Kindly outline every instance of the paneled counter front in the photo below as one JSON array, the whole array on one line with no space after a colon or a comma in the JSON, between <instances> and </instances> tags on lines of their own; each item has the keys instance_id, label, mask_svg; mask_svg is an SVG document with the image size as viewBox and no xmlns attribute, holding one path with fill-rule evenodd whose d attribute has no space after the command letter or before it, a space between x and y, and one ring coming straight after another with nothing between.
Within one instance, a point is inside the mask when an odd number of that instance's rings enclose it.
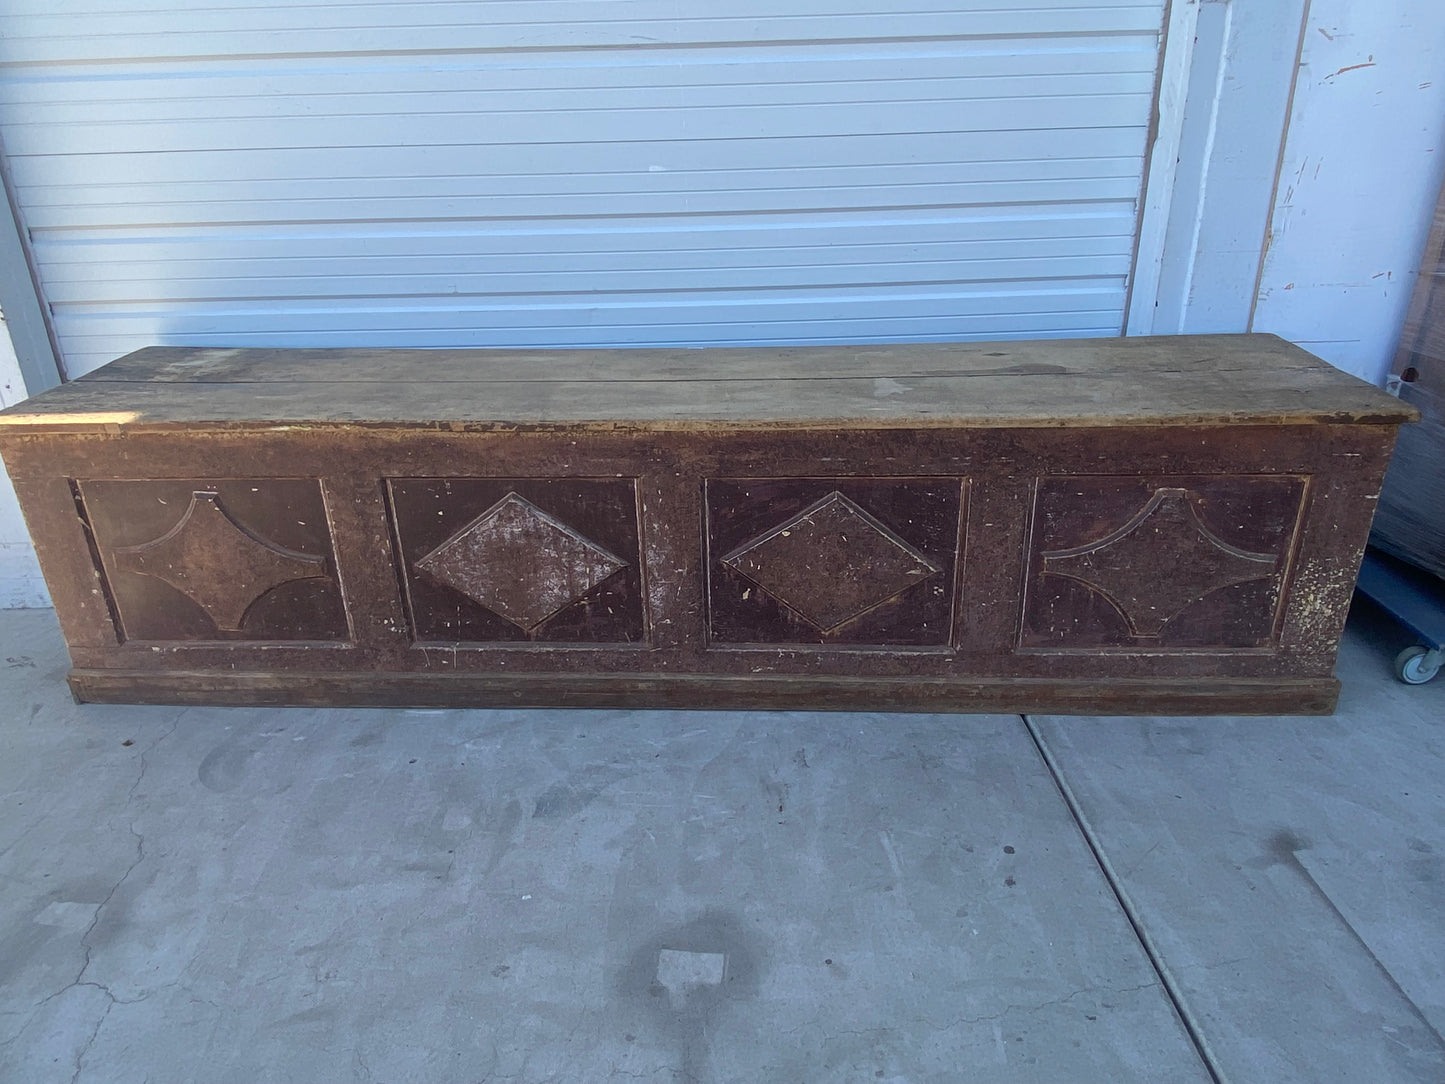
<instances>
[{"instance_id":1,"label":"paneled counter front","mask_svg":"<svg viewBox=\"0 0 1445 1084\"><path fill-rule=\"evenodd\" d=\"M71 686L80 700L259 704L654 706L959 711L1319 713L1334 708L1334 656L1395 431L1412 409L1273 336L1256 335L894 346L545 351L147 348L0 414L0 449L18 491L72 654Z\"/></svg>"}]
</instances>

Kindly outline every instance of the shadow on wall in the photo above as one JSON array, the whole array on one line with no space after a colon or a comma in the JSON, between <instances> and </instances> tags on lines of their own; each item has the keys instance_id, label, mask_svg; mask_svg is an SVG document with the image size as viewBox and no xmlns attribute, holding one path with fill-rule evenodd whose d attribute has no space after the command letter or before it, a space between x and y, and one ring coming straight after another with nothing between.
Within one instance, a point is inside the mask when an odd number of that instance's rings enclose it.
<instances>
[{"instance_id":1,"label":"shadow on wall","mask_svg":"<svg viewBox=\"0 0 1445 1084\"><path fill-rule=\"evenodd\" d=\"M50 601L15 495L7 474L0 470L0 609L39 608L50 606ZM7 329L0 313L0 406L9 406L26 398L20 370Z\"/></svg>"}]
</instances>

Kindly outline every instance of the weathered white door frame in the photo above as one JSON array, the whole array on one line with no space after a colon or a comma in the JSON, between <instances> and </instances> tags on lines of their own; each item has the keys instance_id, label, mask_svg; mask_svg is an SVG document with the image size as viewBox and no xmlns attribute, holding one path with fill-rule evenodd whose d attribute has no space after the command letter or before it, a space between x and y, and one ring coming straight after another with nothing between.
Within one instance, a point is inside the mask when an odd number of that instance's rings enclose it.
<instances>
[{"instance_id":1,"label":"weathered white door frame","mask_svg":"<svg viewBox=\"0 0 1445 1084\"><path fill-rule=\"evenodd\" d=\"M2 143L0 143L0 180L3 184L4 207L0 209L0 309L10 336L27 393L34 394L58 384L63 380L59 357L27 243L25 228L19 216Z\"/></svg>"},{"instance_id":2,"label":"weathered white door frame","mask_svg":"<svg viewBox=\"0 0 1445 1084\"><path fill-rule=\"evenodd\" d=\"M1271 218L1311 0L1280 0L1267 4L1238 3L1234 0L1174 0L1162 64L1156 135L1150 158L1126 334L1228 333L1250 330Z\"/></svg>"},{"instance_id":3,"label":"weathered white door frame","mask_svg":"<svg viewBox=\"0 0 1445 1084\"><path fill-rule=\"evenodd\" d=\"M1134 262L1124 328L1126 335L1147 335L1153 332L1169 217L1178 168L1199 11L1199 0L1171 0L1165 21L1149 153L1147 159Z\"/></svg>"}]
</instances>

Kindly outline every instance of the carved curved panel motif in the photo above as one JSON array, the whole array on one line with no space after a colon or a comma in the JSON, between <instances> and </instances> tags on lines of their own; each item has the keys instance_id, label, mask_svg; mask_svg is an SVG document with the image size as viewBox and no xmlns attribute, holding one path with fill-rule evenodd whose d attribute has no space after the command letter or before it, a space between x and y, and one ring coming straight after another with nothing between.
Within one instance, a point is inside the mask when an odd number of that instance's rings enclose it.
<instances>
[{"instance_id":1,"label":"carved curved panel motif","mask_svg":"<svg viewBox=\"0 0 1445 1084\"><path fill-rule=\"evenodd\" d=\"M96 545L123 637L144 640L193 640L342 639L347 635L344 607L335 576L323 497L316 480L259 479L255 480L82 482L77 487Z\"/></svg>"},{"instance_id":2,"label":"carved curved panel motif","mask_svg":"<svg viewBox=\"0 0 1445 1084\"><path fill-rule=\"evenodd\" d=\"M226 513L216 492L196 491L179 522L167 534L139 545L115 548L112 556L117 569L156 577L168 583L200 606L222 631L240 631L246 611L259 596L285 583L324 575L325 557L289 550L251 532Z\"/></svg>"},{"instance_id":3,"label":"carved curved panel motif","mask_svg":"<svg viewBox=\"0 0 1445 1084\"><path fill-rule=\"evenodd\" d=\"M1198 478L1054 478L1041 480L1037 492L1022 643L1024 647L1105 648L1118 647L1253 648L1267 646L1273 639L1304 492L1304 480L1290 475Z\"/></svg>"},{"instance_id":4,"label":"carved curved panel motif","mask_svg":"<svg viewBox=\"0 0 1445 1084\"><path fill-rule=\"evenodd\" d=\"M740 644L782 643L947 645L950 641L963 483L955 479L711 480L707 483L710 629L713 642Z\"/></svg>"},{"instance_id":5,"label":"carved curved panel motif","mask_svg":"<svg viewBox=\"0 0 1445 1084\"><path fill-rule=\"evenodd\" d=\"M388 489L414 638L423 643L594 642L639 642L644 638L635 486L631 480L445 479L390 479Z\"/></svg>"}]
</instances>

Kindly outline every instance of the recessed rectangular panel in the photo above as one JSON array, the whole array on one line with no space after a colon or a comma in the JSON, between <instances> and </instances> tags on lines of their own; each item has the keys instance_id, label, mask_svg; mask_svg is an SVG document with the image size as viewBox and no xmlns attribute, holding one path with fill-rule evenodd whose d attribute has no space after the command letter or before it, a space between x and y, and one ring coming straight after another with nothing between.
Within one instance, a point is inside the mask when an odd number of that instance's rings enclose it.
<instances>
[{"instance_id":1,"label":"recessed rectangular panel","mask_svg":"<svg viewBox=\"0 0 1445 1084\"><path fill-rule=\"evenodd\" d=\"M1260 649L1274 643L1282 598L1289 575L1306 482L1299 476L1055 477L1039 479L1035 500L1021 647L1087 650L1132 649Z\"/></svg>"},{"instance_id":2,"label":"recessed rectangular panel","mask_svg":"<svg viewBox=\"0 0 1445 1084\"><path fill-rule=\"evenodd\" d=\"M964 482L957 478L792 479L710 480L706 483L709 617L710 639L717 644L807 644L849 646L948 646L951 642Z\"/></svg>"},{"instance_id":3,"label":"recessed rectangular panel","mask_svg":"<svg viewBox=\"0 0 1445 1084\"><path fill-rule=\"evenodd\" d=\"M642 578L635 482L630 479L510 479L408 478L389 480L390 503L415 641L423 642L502 643L634 643L643 641Z\"/></svg>"},{"instance_id":4,"label":"recessed rectangular panel","mask_svg":"<svg viewBox=\"0 0 1445 1084\"><path fill-rule=\"evenodd\" d=\"M323 493L316 479L263 479L248 480L82 481L76 484L124 640L347 640L346 610L338 583Z\"/></svg>"}]
</instances>

